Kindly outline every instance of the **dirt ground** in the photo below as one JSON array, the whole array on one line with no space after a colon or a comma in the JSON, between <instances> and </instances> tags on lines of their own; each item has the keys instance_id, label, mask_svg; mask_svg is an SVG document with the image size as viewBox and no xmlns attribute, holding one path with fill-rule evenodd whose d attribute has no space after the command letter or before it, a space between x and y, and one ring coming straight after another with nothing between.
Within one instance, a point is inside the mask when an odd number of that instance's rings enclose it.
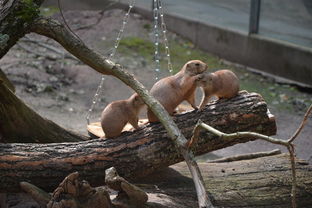
<instances>
[{"instance_id":1,"label":"dirt ground","mask_svg":"<svg viewBox=\"0 0 312 208\"><path fill-rule=\"evenodd\" d=\"M30 34L20 40L17 45L12 48L6 56L0 60L1 68L16 87L16 94L26 103L38 113L64 127L86 135L86 114L91 105L93 97L101 78L99 74L68 54L64 57L62 47L52 40L34 34ZM66 12L65 16L71 26L83 41L89 46L106 56L110 53L108 49L112 48L119 29L124 12L119 10L105 11L103 17L100 12L92 11ZM123 65L132 73L149 89L155 82L155 73L153 67L146 58L140 55L140 51L135 51L135 58L116 53L115 60ZM133 91L120 81L113 77L106 76L98 105L97 104L91 117L92 121L97 121L103 108L109 103L115 100L124 99L131 95ZM280 109L273 104L268 103L271 111L276 117L278 133L275 137L288 139L295 131L302 119L305 109L290 111ZM260 141L254 141L219 150L209 154L204 160L211 157L220 157L253 152L271 150L279 147ZM306 160L312 161L312 124L311 119L295 142L297 155ZM133 13L126 28L125 36L136 36L151 39L152 33L147 31L144 25L153 24ZM168 76L168 71L161 71L160 77ZM177 35L170 33L170 38L180 39ZM304 92L304 96L312 100L312 95ZM46 45L53 46L56 50L47 49ZM98 20L98 24L91 26ZM244 70L244 74L251 73ZM302 92L296 91L295 95Z\"/></svg>"}]
</instances>

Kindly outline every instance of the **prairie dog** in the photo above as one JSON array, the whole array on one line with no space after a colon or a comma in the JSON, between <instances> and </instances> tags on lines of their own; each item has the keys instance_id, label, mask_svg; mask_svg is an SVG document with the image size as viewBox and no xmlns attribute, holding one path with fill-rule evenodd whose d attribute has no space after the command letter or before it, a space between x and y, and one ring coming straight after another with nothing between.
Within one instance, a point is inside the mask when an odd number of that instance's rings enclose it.
<instances>
[{"instance_id":1,"label":"prairie dog","mask_svg":"<svg viewBox=\"0 0 312 208\"><path fill-rule=\"evenodd\" d=\"M192 60L187 62L177 74L164 78L160 80L154 84L150 91L151 95L153 96L160 102L170 115L173 115L174 110L179 104L185 100L189 102L194 109L197 109L195 102L196 79L198 79L201 73L207 70L207 65L203 62L199 60ZM147 114L149 122L154 122L158 121L158 119L149 108Z\"/></svg>"},{"instance_id":2,"label":"prairie dog","mask_svg":"<svg viewBox=\"0 0 312 208\"><path fill-rule=\"evenodd\" d=\"M144 105L144 103L137 93L136 93L126 100L121 100L115 101L106 106L101 115L101 125L107 139L108 138L115 137L120 135L125 125L129 122L134 128L134 129L138 129L139 128L138 123L138 115L141 109Z\"/></svg>"},{"instance_id":3,"label":"prairie dog","mask_svg":"<svg viewBox=\"0 0 312 208\"><path fill-rule=\"evenodd\" d=\"M237 95L239 90L239 81L237 77L232 71L225 69L222 70L219 70L213 73L206 73L208 72L203 73L201 78L196 80L197 86L199 86L203 89L204 95L199 106L199 110L202 110L208 102L211 96L216 96L220 99L221 98L229 98L233 97Z\"/></svg>"}]
</instances>

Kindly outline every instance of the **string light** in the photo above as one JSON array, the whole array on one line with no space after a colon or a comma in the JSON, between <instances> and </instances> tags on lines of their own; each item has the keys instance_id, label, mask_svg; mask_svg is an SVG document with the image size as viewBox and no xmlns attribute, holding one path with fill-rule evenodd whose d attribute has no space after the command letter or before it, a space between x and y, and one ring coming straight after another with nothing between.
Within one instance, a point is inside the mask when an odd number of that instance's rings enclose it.
<instances>
[{"instance_id":1,"label":"string light","mask_svg":"<svg viewBox=\"0 0 312 208\"><path fill-rule=\"evenodd\" d=\"M164 40L165 50L166 55L168 64L168 69L171 74L173 71L170 54L170 52L168 40L166 33L167 33L166 25L164 21L164 14L161 0L154 0L153 3L154 7L153 11L154 19L154 32L155 58L155 72L156 74L155 79L157 80L159 79L160 67L159 44L159 16L160 18L160 23L163 36ZM113 57L114 57L120 42L122 38L122 36L129 19L130 13L135 4L135 0L129 0L129 7L126 13L123 18L121 29L119 30L113 49L112 47L112 51L109 56L109 59L113 59ZM90 116L95 106L98 101L99 96L105 80L105 76L104 78L103 74L99 85L93 98L91 107L88 111L86 118L88 124L90 124Z\"/></svg>"},{"instance_id":2,"label":"string light","mask_svg":"<svg viewBox=\"0 0 312 208\"><path fill-rule=\"evenodd\" d=\"M161 27L163 35L165 48L165 53L167 54L167 58L168 68L169 71L172 75L173 69L170 56L170 52L168 39L166 34L167 32L166 23L165 25L164 17L164 13L162 5L162 1L161 0L157 0L158 2L159 11L161 23Z\"/></svg>"},{"instance_id":3,"label":"string light","mask_svg":"<svg viewBox=\"0 0 312 208\"><path fill-rule=\"evenodd\" d=\"M154 44L155 50L154 54L155 64L155 80L157 80L159 79L160 67L159 47L159 35L158 20L159 12L158 5L158 0L154 0L153 3L153 8L154 26Z\"/></svg>"},{"instance_id":4,"label":"string light","mask_svg":"<svg viewBox=\"0 0 312 208\"><path fill-rule=\"evenodd\" d=\"M129 0L129 7L126 13L123 18L121 29L119 31L113 48L112 51L109 56L109 59L113 59L114 56L116 52L123 34L125 27L128 22L131 10L134 6L135 2L135 0ZM91 107L90 108L86 116L87 124L90 124L90 118L91 114L94 109L96 104L98 101L101 90L101 89L103 86L105 79L104 75L102 75L100 83L93 98Z\"/></svg>"}]
</instances>

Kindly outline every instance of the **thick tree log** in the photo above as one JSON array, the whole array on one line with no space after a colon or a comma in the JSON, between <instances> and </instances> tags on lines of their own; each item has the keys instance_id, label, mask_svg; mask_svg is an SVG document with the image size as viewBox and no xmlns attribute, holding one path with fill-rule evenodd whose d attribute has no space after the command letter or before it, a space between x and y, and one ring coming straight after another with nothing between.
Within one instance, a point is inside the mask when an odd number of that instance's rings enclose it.
<instances>
[{"instance_id":1,"label":"thick tree log","mask_svg":"<svg viewBox=\"0 0 312 208\"><path fill-rule=\"evenodd\" d=\"M19 191L19 181L26 181L46 190L53 190L62 181L65 176L74 171L79 171L80 175L93 185L99 185L104 183L104 170L112 166L116 167L119 174L127 179L146 175L152 172L156 169L162 168L173 164L182 161L183 157L178 152L173 142L168 137L166 131L161 124L150 124L132 133L127 131L117 138L104 140L95 140L73 143L35 144L0 144L0 191ZM227 133L239 131L254 131L268 135L272 135L276 133L276 127L274 117L269 117L267 106L262 97L255 93L243 93L236 97L228 100L224 99L211 103L202 111L194 111L176 116L175 120L179 127L187 138L191 137L193 129L198 119L202 120L206 123L213 126L218 129ZM235 144L249 141L254 139L225 140L219 139L214 135L208 133L202 132L197 144L194 147L194 152L198 155Z\"/></svg>"},{"instance_id":2,"label":"thick tree log","mask_svg":"<svg viewBox=\"0 0 312 208\"><path fill-rule=\"evenodd\" d=\"M207 191L211 194L213 204L217 207L261 208L265 207L274 208L287 208L291 207L291 188L292 180L290 163L288 154L279 154L279 155L239 161L220 163L198 163L204 179ZM137 183L152 184L146 191L152 193L157 192L154 187L155 184L163 193L173 197L175 201L187 206L173 206L169 205L166 207L195 208L195 194L190 175L186 169L186 164L183 162L174 165L167 169L154 173L146 178L142 178L136 181ZM297 193L296 195L298 207L305 208L312 207L312 166L305 161L296 158L297 186Z\"/></svg>"},{"instance_id":3,"label":"thick tree log","mask_svg":"<svg viewBox=\"0 0 312 208\"><path fill-rule=\"evenodd\" d=\"M73 141L79 141L86 140L88 137L81 136L75 133L68 131L64 129L52 122L48 120L43 118L31 109L24 103L19 99L18 99L12 91L8 89L1 79L0 81L0 142L39 142L44 143Z\"/></svg>"}]
</instances>

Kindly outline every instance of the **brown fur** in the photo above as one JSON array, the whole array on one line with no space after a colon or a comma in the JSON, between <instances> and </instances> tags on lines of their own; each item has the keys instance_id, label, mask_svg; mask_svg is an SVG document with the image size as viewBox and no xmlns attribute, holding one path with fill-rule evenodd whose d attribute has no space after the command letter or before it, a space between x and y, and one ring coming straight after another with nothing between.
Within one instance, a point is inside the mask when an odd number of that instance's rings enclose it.
<instances>
[{"instance_id":1,"label":"brown fur","mask_svg":"<svg viewBox=\"0 0 312 208\"><path fill-rule=\"evenodd\" d=\"M229 98L233 97L237 95L239 90L239 81L237 77L232 71L225 69L224 70L220 70L213 73L203 73L201 78L196 81L198 86L202 87L204 94L204 95L199 106L199 110L202 110L208 102L209 100L212 96L216 96L220 99L221 98Z\"/></svg>"},{"instance_id":2,"label":"brown fur","mask_svg":"<svg viewBox=\"0 0 312 208\"><path fill-rule=\"evenodd\" d=\"M167 110L170 115L173 115L174 110L179 104L185 100L191 104L194 109L197 109L195 102L195 94L196 84L195 82L199 75L207 69L207 65L203 62L199 60L193 60L188 62L187 62L177 74L162 79L155 83L153 87L151 88L150 92L163 106ZM149 108L147 114L149 122L154 122L158 121L158 119Z\"/></svg>"},{"instance_id":3,"label":"brown fur","mask_svg":"<svg viewBox=\"0 0 312 208\"><path fill-rule=\"evenodd\" d=\"M115 137L120 135L124 127L128 122L136 129L138 128L138 116L139 112L144 105L143 101L139 96L139 95L135 93L129 99L125 100L123 100L115 101L106 106L106 107L103 111L101 117L101 125L107 139L108 138Z\"/></svg>"}]
</instances>

